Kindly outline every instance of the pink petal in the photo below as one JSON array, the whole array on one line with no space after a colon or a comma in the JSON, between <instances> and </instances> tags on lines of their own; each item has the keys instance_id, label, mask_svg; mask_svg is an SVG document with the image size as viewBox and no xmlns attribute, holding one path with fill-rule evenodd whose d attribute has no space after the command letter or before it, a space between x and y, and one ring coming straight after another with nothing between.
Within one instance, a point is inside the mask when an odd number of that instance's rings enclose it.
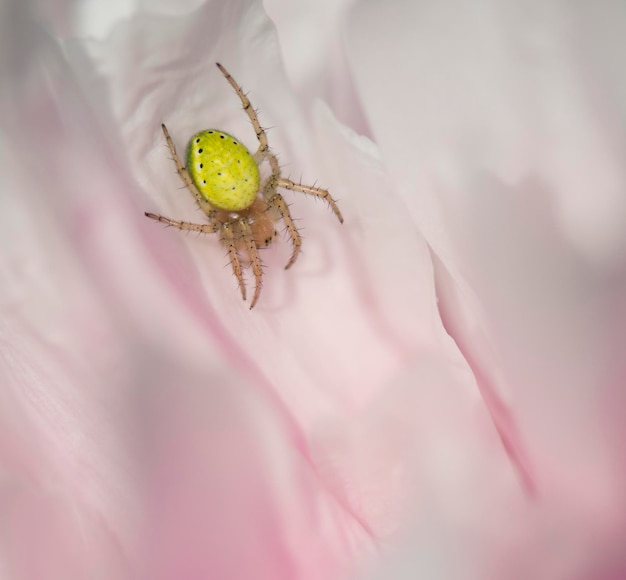
<instances>
[{"instance_id":1,"label":"pink petal","mask_svg":"<svg viewBox=\"0 0 626 580\"><path fill-rule=\"evenodd\" d=\"M623 540L624 510L621 415L624 366L613 344L624 342L623 254L624 174L610 119L624 118L613 90L616 76L624 72L605 63L597 74L586 64L608 55L618 29L611 15L536 6L522 10L520 3L486 4L483 11L453 2L432 5L363 6L352 14L349 38L350 58L365 113L407 209L433 249L439 306L444 322L470 364L519 479L520 493L512 495L500 482L485 480L491 491L482 503L462 480L455 491L473 512L471 536L482 539L476 549L467 550L470 536L435 512L434 521L417 508L411 546L400 568L409 571L428 565L433 543L456 560L432 571L431 578L465 577L552 578L592 577L614 567L615 552ZM385 44L371 34L393 30L393 40ZM558 538L559 546L547 553L552 538Z\"/></svg>"}]
</instances>

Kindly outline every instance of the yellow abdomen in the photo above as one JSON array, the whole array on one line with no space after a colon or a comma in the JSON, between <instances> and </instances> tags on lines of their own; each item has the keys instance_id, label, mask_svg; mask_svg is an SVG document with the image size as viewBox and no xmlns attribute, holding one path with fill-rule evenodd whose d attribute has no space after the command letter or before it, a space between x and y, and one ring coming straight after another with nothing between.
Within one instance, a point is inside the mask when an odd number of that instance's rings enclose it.
<instances>
[{"instance_id":1,"label":"yellow abdomen","mask_svg":"<svg viewBox=\"0 0 626 580\"><path fill-rule=\"evenodd\" d=\"M253 157L244 145L231 135L217 130L212 129L202 131L193 136L189 143L187 151L186 167L196 187L211 205L218 209L236 212L250 207L256 198L259 191L260 178L259 169Z\"/></svg>"}]
</instances>

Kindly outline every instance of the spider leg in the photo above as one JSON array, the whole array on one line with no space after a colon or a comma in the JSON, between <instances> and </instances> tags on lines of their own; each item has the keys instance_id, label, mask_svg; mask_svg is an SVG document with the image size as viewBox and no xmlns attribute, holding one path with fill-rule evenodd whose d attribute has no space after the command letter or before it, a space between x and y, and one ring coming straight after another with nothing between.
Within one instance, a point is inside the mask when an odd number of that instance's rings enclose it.
<instances>
[{"instance_id":1,"label":"spider leg","mask_svg":"<svg viewBox=\"0 0 626 580\"><path fill-rule=\"evenodd\" d=\"M241 232L242 239L249 257L255 280L255 292L250 307L251 310L255 305L259 297L262 285L262 264L258 253L258 249L254 239L253 233L250 225L245 218L239 220L238 224Z\"/></svg>"},{"instance_id":2,"label":"spider leg","mask_svg":"<svg viewBox=\"0 0 626 580\"><path fill-rule=\"evenodd\" d=\"M268 203L269 208L276 208L280 214L283 221L291 238L293 246L293 251L288 263L285 267L285 269L289 269L295 262L300 252L302 243L302 239L296 227L288 206L281 194L275 193Z\"/></svg>"},{"instance_id":3,"label":"spider leg","mask_svg":"<svg viewBox=\"0 0 626 580\"><path fill-rule=\"evenodd\" d=\"M216 211L202 195L198 190L185 167L179 157L172 139L166 126L162 122L161 126L169 149L176 166L177 171L182 180L194 197L198 205L201 209L208 217L211 222L217 224L215 232L219 227L219 223L216 219Z\"/></svg>"},{"instance_id":4,"label":"spider leg","mask_svg":"<svg viewBox=\"0 0 626 580\"><path fill-rule=\"evenodd\" d=\"M335 201L327 190L294 182L288 179L282 178L278 178L275 186L284 188L291 191L299 192L318 197L324 199L329 205L340 222L343 223L343 217Z\"/></svg>"},{"instance_id":5,"label":"spider leg","mask_svg":"<svg viewBox=\"0 0 626 580\"><path fill-rule=\"evenodd\" d=\"M219 228L219 224L215 223L203 224L196 224L188 222L173 220L169 218L148 212L145 212L145 216L149 218L166 224L166 225L175 227L181 230L201 232L202 233L215 233Z\"/></svg>"},{"instance_id":6,"label":"spider leg","mask_svg":"<svg viewBox=\"0 0 626 580\"><path fill-rule=\"evenodd\" d=\"M237 279L240 290L244 301L246 300L246 289L239 257L236 246L234 233L230 223L226 222L221 227L220 239L227 249L232 269L234 274Z\"/></svg>"},{"instance_id":7,"label":"spider leg","mask_svg":"<svg viewBox=\"0 0 626 580\"><path fill-rule=\"evenodd\" d=\"M258 164L263 160L267 158L272 169L272 173L278 175L280 171L278 161L275 155L270 151L268 143L267 134L260 124L256 112L252 106L250 101L239 85L230 74L220 63L216 63L217 66L237 94L241 101L244 110L248 116L252 124L259 142L259 147L254 157Z\"/></svg>"}]
</instances>

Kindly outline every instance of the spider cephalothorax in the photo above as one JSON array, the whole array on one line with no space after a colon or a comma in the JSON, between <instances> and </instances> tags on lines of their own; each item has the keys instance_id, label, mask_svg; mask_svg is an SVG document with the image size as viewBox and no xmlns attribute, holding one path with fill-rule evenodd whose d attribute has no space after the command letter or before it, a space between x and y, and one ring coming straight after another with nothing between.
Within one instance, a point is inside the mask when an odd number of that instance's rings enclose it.
<instances>
[{"instance_id":1,"label":"spider cephalothorax","mask_svg":"<svg viewBox=\"0 0 626 580\"><path fill-rule=\"evenodd\" d=\"M277 158L269 149L267 137L249 100L229 73L218 62L217 66L236 92L255 130L259 143L256 153L252 155L240 141L227 133L215 129L203 130L192 137L187 148L186 167L182 164L166 126L162 125L163 132L180 176L207 217L208 223L198 224L174 220L158 215L146 212L147 217L181 229L206 233L218 233L221 242L227 249L231 265L241 290L242 298L246 300L246 288L242 271L241 251L246 253L255 278L255 290L250 308L254 307L258 299L262 283L262 267L258 249L270 245L276 234L274 227L275 221L282 219L293 244L293 252L286 266L286 270L297 260L302 242L287 205L277 188L306 193L326 200L341 223L343 218L336 203L327 190L298 183L282 177ZM272 173L262 181L258 166L267 159Z\"/></svg>"}]
</instances>

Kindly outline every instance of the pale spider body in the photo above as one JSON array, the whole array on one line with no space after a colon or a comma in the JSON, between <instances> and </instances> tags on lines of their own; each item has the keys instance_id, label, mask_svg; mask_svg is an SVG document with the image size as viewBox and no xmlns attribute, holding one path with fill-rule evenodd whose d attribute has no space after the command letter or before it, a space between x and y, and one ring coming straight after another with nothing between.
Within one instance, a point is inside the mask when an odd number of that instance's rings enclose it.
<instances>
[{"instance_id":1,"label":"pale spider body","mask_svg":"<svg viewBox=\"0 0 626 580\"><path fill-rule=\"evenodd\" d=\"M269 245L276 236L275 221L282 220L292 241L293 252L285 268L290 268L296 260L300 251L302 241L288 207L278 188L296 191L322 198L327 202L341 223L343 218L336 203L327 190L298 183L282 177L276 156L270 151L266 135L249 100L229 73L218 62L217 66L236 92L254 128L259 144L257 151L252 155L238 139L220 130L210 129L198 132L190 139L186 156L186 166L182 164L166 126L162 125L163 132L180 176L207 218L207 224L197 224L175 220L151 213L145 212L147 217L184 230L206 233L218 233L220 241L227 249L230 262L244 300L246 299L246 288L242 270L241 252L245 252L255 279L255 290L250 308L254 307L259 297L262 283L262 265L258 249ZM259 165L268 160L271 172L267 178L262 179Z\"/></svg>"}]
</instances>

